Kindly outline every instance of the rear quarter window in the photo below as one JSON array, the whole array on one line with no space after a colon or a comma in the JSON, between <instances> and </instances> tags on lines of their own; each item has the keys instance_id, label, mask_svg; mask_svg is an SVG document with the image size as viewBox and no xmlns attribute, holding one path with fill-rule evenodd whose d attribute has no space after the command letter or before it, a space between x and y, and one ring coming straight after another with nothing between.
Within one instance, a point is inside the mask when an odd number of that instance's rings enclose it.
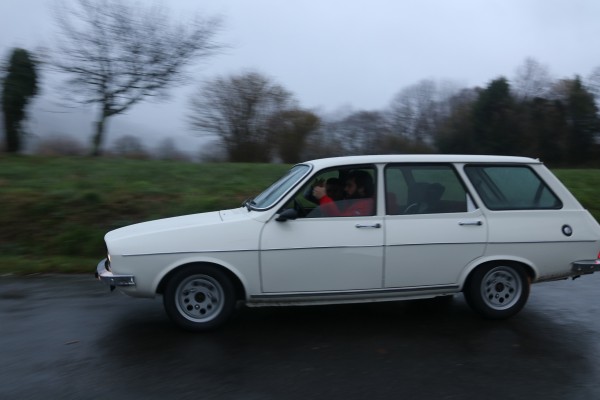
<instances>
[{"instance_id":1,"label":"rear quarter window","mask_svg":"<svg viewBox=\"0 0 600 400\"><path fill-rule=\"evenodd\" d=\"M562 209L562 203L543 180L528 166L486 165L467 165L465 169L466 174L487 208L494 210L524 210L547 209Z\"/></svg>"}]
</instances>

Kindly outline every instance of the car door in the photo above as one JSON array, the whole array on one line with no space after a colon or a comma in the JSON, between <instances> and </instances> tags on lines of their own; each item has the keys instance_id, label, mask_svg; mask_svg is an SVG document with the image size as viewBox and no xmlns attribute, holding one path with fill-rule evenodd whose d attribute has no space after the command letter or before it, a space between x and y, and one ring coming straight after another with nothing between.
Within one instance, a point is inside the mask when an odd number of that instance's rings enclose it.
<instances>
[{"instance_id":1,"label":"car door","mask_svg":"<svg viewBox=\"0 0 600 400\"><path fill-rule=\"evenodd\" d=\"M473 201L453 166L449 164L399 164L387 166L384 174L387 197L385 224L385 264L384 271L386 288L419 288L440 287L457 288L461 271L471 262L484 254L487 238L487 224L482 212Z\"/></svg>"},{"instance_id":2,"label":"car door","mask_svg":"<svg viewBox=\"0 0 600 400\"><path fill-rule=\"evenodd\" d=\"M374 211L372 215L343 216L329 217L319 214L319 208L313 204L305 209L297 219L278 221L274 218L265 224L260 241L260 258L262 291L268 293L346 291L382 288L383 277L383 218ZM332 170L316 174L309 184L300 190L280 211L301 204L307 204L307 190L324 176L332 176ZM362 170L368 171L375 181L376 169L372 166L360 166Z\"/></svg>"}]
</instances>

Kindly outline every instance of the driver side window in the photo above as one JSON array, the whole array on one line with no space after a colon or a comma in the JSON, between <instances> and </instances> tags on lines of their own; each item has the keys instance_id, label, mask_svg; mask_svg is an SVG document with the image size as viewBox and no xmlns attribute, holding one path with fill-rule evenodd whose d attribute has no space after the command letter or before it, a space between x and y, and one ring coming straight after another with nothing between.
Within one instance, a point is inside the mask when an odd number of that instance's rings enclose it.
<instances>
[{"instance_id":1,"label":"driver side window","mask_svg":"<svg viewBox=\"0 0 600 400\"><path fill-rule=\"evenodd\" d=\"M295 209L298 218L315 218L334 217L367 216L375 214L375 199L376 187L375 183L376 171L373 166L356 166L351 168L337 168L320 171L312 177L310 181L302 187L282 209Z\"/></svg>"}]
</instances>

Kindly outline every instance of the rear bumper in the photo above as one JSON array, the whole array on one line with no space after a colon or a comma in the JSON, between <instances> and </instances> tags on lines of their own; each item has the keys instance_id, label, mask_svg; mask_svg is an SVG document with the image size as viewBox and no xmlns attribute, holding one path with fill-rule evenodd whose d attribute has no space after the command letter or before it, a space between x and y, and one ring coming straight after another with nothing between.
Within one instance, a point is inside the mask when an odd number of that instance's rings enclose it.
<instances>
[{"instance_id":1,"label":"rear bumper","mask_svg":"<svg viewBox=\"0 0 600 400\"><path fill-rule=\"evenodd\" d=\"M112 273L108 268L108 259L104 259L98 263L95 274L96 278L110 286L111 288L120 287L128 287L135 286L135 279L133 275L117 275Z\"/></svg>"},{"instance_id":2,"label":"rear bumper","mask_svg":"<svg viewBox=\"0 0 600 400\"><path fill-rule=\"evenodd\" d=\"M573 275L578 275L591 274L600 271L600 259L596 260L585 260L573 262L572 267L572 271Z\"/></svg>"}]
</instances>

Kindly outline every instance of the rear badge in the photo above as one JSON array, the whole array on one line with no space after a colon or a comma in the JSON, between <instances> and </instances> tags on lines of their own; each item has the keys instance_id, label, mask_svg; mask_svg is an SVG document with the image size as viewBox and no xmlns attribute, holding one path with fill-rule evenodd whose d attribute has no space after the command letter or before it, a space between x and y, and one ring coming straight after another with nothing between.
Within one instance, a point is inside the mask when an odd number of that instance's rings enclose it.
<instances>
[{"instance_id":1,"label":"rear badge","mask_svg":"<svg viewBox=\"0 0 600 400\"><path fill-rule=\"evenodd\" d=\"M563 225L562 228L562 233L566 236L570 237L573 233L573 230L570 225Z\"/></svg>"}]
</instances>

